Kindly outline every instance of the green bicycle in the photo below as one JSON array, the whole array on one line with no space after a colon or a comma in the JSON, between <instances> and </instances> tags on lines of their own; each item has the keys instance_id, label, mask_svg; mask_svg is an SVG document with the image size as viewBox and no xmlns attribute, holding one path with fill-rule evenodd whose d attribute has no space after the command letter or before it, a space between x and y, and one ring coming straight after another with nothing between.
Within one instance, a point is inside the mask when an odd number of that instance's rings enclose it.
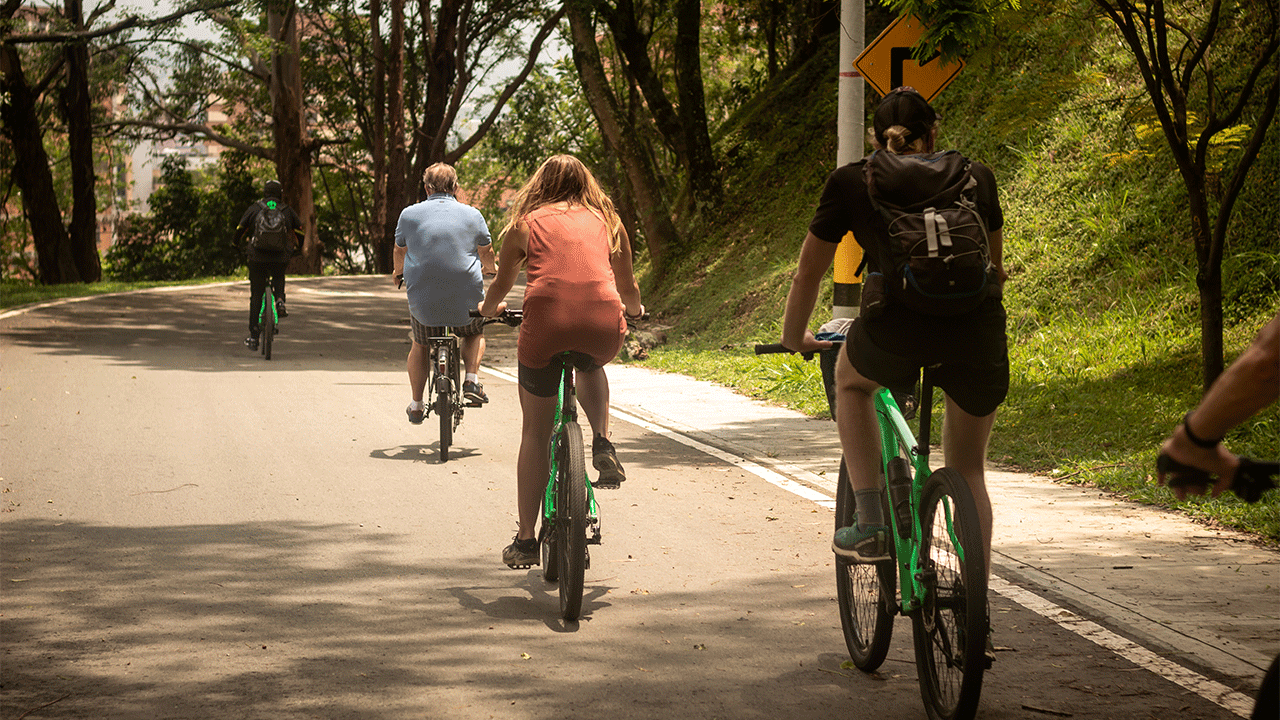
<instances>
[{"instance_id":1,"label":"green bicycle","mask_svg":"<svg viewBox=\"0 0 1280 720\"><path fill-rule=\"evenodd\" d=\"M278 332L277 328L279 320L277 300L269 287L264 293L259 315L259 326L261 331L260 351L266 360L270 360L272 356L272 347L274 336Z\"/></svg>"},{"instance_id":2,"label":"green bicycle","mask_svg":"<svg viewBox=\"0 0 1280 720\"><path fill-rule=\"evenodd\" d=\"M966 720L976 715L987 659L988 616L986 567L977 507L963 476L947 466L931 472L929 463L933 386L930 367L923 369L919 398L920 437L914 437L894 393L882 387L874 397L881 439L883 501L893 538L891 560L865 565L836 556L838 608L846 644L854 665L867 673L878 669L888 653L895 615L911 617L919 683L928 717L934 720ZM843 459L837 484L835 529L856 523L855 494ZM832 402L829 373L841 345L824 352L824 373ZM756 353L791 352L782 345L757 345Z\"/></svg>"},{"instance_id":3,"label":"green bicycle","mask_svg":"<svg viewBox=\"0 0 1280 720\"><path fill-rule=\"evenodd\" d=\"M590 567L589 545L601 545L600 515L592 484L588 479L582 431L578 423L572 354L562 353L552 360L560 366L561 379L550 446L550 471L542 503L542 521L538 534L544 580L558 583L561 617L567 621L577 621L581 614L585 573ZM523 319L523 311L507 309L492 320L516 327Z\"/></svg>"}]
</instances>

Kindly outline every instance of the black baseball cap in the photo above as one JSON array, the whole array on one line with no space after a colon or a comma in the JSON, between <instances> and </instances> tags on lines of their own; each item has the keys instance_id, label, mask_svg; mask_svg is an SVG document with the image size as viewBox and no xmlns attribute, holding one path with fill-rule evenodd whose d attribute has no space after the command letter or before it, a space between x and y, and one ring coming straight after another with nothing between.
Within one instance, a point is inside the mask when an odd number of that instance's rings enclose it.
<instances>
[{"instance_id":1,"label":"black baseball cap","mask_svg":"<svg viewBox=\"0 0 1280 720\"><path fill-rule=\"evenodd\" d=\"M938 115L925 99L911 86L901 86L893 90L881 100L874 114L874 131L876 140L882 144L886 143L884 132L891 127L898 125L905 127L909 132L906 142L910 143L927 134L937 121Z\"/></svg>"},{"instance_id":2,"label":"black baseball cap","mask_svg":"<svg viewBox=\"0 0 1280 720\"><path fill-rule=\"evenodd\" d=\"M265 182L264 187L264 195L267 197L282 198L282 184L276 180L272 179Z\"/></svg>"}]
</instances>

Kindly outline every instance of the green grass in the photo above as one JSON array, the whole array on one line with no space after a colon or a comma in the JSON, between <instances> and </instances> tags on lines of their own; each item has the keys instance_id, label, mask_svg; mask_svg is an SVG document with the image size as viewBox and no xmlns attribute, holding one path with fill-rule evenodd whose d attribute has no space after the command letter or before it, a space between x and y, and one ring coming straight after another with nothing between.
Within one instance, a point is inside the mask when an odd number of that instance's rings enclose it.
<instances>
[{"instance_id":1,"label":"green grass","mask_svg":"<svg viewBox=\"0 0 1280 720\"><path fill-rule=\"evenodd\" d=\"M939 99L943 145L957 147L994 168L1005 213L1006 267L1012 276L1006 292L1012 378L991 442L991 461L1066 482L1095 486L1131 500L1177 509L1208 523L1243 530L1273 544L1280 543L1280 491L1251 506L1231 496L1180 502L1154 482L1154 461L1160 443L1201 396L1198 299L1184 185L1166 153L1139 154L1132 126L1150 112L1139 76L1115 42L1114 31L1092 13L1060 12L1026 12L1027 28L1011 28L1005 41L970 61L966 71ZM647 304L670 329L668 346L653 350L646 365L717 382L816 416L828 415L816 364L778 356L756 358L749 348L755 342L776 342L790 277L834 151L834 76L816 80L821 65L806 68L772 89L777 95L746 108L719 134L734 179L728 182L731 209L717 223L687 231L696 241L660 280L649 275L643 282ZM1239 354L1280 306L1280 215L1273 198L1280 181L1280 133L1272 131L1236 206L1223 260L1226 361ZM1228 435L1227 446L1237 453L1274 459L1280 446L1280 407L1272 406ZM812 326L830 317L829 277ZM787 122L776 122L776 107L788 107Z\"/></svg>"}]
</instances>

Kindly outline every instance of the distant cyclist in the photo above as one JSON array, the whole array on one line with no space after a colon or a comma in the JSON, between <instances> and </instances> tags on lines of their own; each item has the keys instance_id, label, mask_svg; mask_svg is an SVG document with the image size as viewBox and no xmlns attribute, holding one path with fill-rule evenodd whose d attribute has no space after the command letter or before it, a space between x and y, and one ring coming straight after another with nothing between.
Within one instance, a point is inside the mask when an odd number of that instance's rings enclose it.
<instances>
[{"instance_id":1,"label":"distant cyclist","mask_svg":"<svg viewBox=\"0 0 1280 720\"><path fill-rule=\"evenodd\" d=\"M304 235L300 218L282 199L282 184L275 180L267 180L264 186L264 197L245 211L236 228L234 238L236 243L247 242L247 261L251 294L249 309L249 335L243 343L251 350L258 350L260 332L259 321L263 296L270 280L280 318L288 315L285 309L285 288L286 268L291 258L302 246Z\"/></svg>"},{"instance_id":2,"label":"distant cyclist","mask_svg":"<svg viewBox=\"0 0 1280 720\"><path fill-rule=\"evenodd\" d=\"M640 317L644 311L633 271L629 240L613 204L588 168L571 155L556 155L545 161L515 196L503 237L501 271L477 310L492 318L507 307L503 299L510 290L522 265L528 269L522 320L518 340L518 374L522 416L522 434L517 466L519 530L514 540L503 552L503 562L512 567L536 565L540 560L534 531L541 499L549 474L548 450L553 428L560 374L554 356L571 351L576 372L576 395L593 431L593 466L600 471L600 484L616 485L626 478L609 437L609 384L603 367L618 355L627 331L625 316Z\"/></svg>"},{"instance_id":3,"label":"distant cyclist","mask_svg":"<svg viewBox=\"0 0 1280 720\"><path fill-rule=\"evenodd\" d=\"M836 417L843 453L856 499L856 524L836 531L832 551L855 562L875 562L889 559L888 530L880 499L880 442L873 395L881 387L913 386L922 367L940 364L932 378L947 396L942 438L945 464L963 475L978 507L989 570L992 512L985 484L985 457L996 411L1007 395L1009 374L1004 311L999 290L1006 276L1002 267L1002 216L994 175L976 161L968 166L976 187L976 206L987 231L992 288L975 308L953 316L932 315L907 306L906 300L885 291L885 303L876 313L864 312L852 325L836 366ZM829 176L803 246L786 303L782 343L794 352L830 348L831 342L817 340L807 327L825 274L833 262L838 244L849 231L867 252L870 271L889 277L876 243L888 244L886 223L872 198L863 172L870 158L838 168ZM873 144L878 152L943 164L935 153L937 113L917 91L903 86L886 95L875 112ZM864 301L869 299L870 286L864 288Z\"/></svg>"},{"instance_id":4,"label":"distant cyclist","mask_svg":"<svg viewBox=\"0 0 1280 720\"><path fill-rule=\"evenodd\" d=\"M432 328L449 328L460 340L460 352L465 368L463 397L474 404L489 402L477 375L485 349L482 319L468 316L484 296L483 276L497 273L489 229L480 211L456 200L458 185L455 168L444 163L436 163L425 170L423 181L428 199L403 209L395 233L394 281L406 285L413 341L406 364L411 388L411 402L406 410L410 423L419 424L425 418L424 390L429 374L429 340Z\"/></svg>"}]
</instances>

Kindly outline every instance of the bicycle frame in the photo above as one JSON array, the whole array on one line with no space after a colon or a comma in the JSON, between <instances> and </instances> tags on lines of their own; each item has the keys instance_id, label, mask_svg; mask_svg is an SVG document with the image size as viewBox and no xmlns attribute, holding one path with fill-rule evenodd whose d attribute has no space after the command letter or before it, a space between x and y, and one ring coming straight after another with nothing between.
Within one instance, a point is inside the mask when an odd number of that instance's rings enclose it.
<instances>
[{"instance_id":1,"label":"bicycle frame","mask_svg":"<svg viewBox=\"0 0 1280 720\"><path fill-rule=\"evenodd\" d=\"M549 526L556 513L556 495L558 487L559 467L561 455L557 447L563 435L566 424L577 421L577 406L572 361L565 355L557 356L557 361L562 363L561 381L558 393L549 453L550 459L550 470L543 500L543 514L544 526ZM588 543L597 544L600 538L599 513L590 478L584 478L587 494L589 524L592 529L593 537Z\"/></svg>"},{"instance_id":2,"label":"bicycle frame","mask_svg":"<svg viewBox=\"0 0 1280 720\"><path fill-rule=\"evenodd\" d=\"M900 448L905 448L912 471L910 490L910 511L911 535L903 537L894 516L888 523L892 533L899 570L900 610L905 616L919 609L927 593L921 571L919 538L923 537L921 514L922 490L931 472L929 464L929 446L931 431L933 386L928 367L923 372L920 398L921 416L921 437L917 439L910 428L890 390L882 387L874 397L881 440L882 476L887 483L884 491L888 496L889 458L899 455ZM953 551L963 560L965 551L955 533L951 506L947 499L943 498L948 534Z\"/></svg>"}]
</instances>

